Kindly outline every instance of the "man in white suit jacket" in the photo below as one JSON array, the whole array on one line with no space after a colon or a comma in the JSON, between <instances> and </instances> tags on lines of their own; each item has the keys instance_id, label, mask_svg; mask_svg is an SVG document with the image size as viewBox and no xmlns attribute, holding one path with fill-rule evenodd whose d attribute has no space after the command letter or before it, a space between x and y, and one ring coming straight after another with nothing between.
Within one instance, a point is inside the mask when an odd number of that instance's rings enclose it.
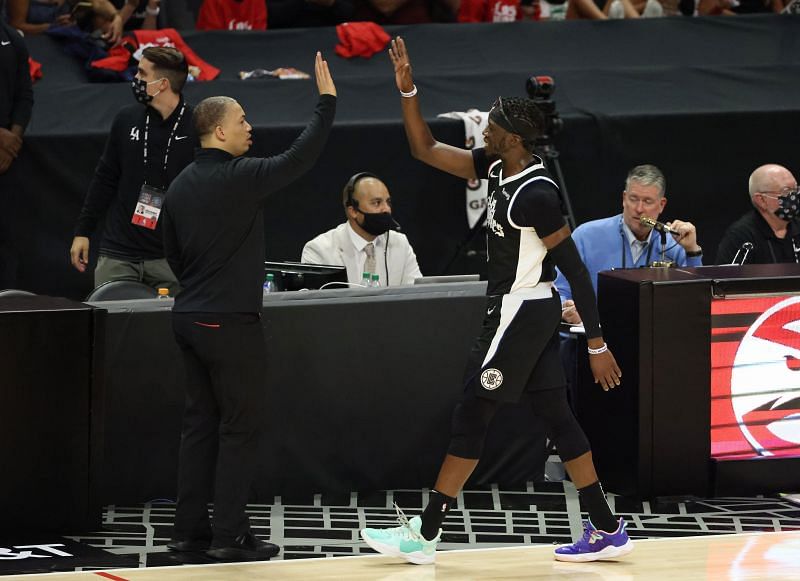
<instances>
[{"instance_id":1,"label":"man in white suit jacket","mask_svg":"<svg viewBox=\"0 0 800 581\"><path fill-rule=\"evenodd\" d=\"M391 197L385 184L373 174L362 172L351 177L343 191L343 201L347 222L312 239L303 248L301 262L314 264L345 265L349 283L361 283L364 271L379 275L380 286L393 286L413 283L414 279L422 276L413 250L406 236L394 230L399 227L391 216ZM370 269L369 253L374 257L374 273Z\"/></svg>"}]
</instances>

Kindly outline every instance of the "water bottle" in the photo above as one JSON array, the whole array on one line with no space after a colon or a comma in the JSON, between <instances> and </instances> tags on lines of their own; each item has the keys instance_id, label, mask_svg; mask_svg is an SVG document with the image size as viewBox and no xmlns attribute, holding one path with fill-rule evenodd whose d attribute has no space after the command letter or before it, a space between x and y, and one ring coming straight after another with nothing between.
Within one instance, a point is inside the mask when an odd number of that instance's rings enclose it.
<instances>
[{"instance_id":1,"label":"water bottle","mask_svg":"<svg viewBox=\"0 0 800 581\"><path fill-rule=\"evenodd\" d=\"M158 299L168 299L170 298L169 293L169 289L165 287L160 287L157 289L158 295Z\"/></svg>"},{"instance_id":2,"label":"water bottle","mask_svg":"<svg viewBox=\"0 0 800 581\"><path fill-rule=\"evenodd\" d=\"M265 281L263 285L263 295L276 292L276 286L274 280L274 274L270 273L266 275Z\"/></svg>"},{"instance_id":3,"label":"water bottle","mask_svg":"<svg viewBox=\"0 0 800 581\"><path fill-rule=\"evenodd\" d=\"M371 287L380 287L379 274L376 273L371 275Z\"/></svg>"},{"instance_id":4,"label":"water bottle","mask_svg":"<svg viewBox=\"0 0 800 581\"><path fill-rule=\"evenodd\" d=\"M363 272L361 285L365 287L371 287L371 276L369 272Z\"/></svg>"}]
</instances>

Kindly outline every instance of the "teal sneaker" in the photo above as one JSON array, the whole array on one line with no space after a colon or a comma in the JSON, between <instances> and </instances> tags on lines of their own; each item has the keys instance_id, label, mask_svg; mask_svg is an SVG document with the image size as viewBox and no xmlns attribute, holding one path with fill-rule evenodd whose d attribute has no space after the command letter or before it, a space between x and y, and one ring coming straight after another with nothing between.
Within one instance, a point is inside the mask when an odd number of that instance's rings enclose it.
<instances>
[{"instance_id":1,"label":"teal sneaker","mask_svg":"<svg viewBox=\"0 0 800 581\"><path fill-rule=\"evenodd\" d=\"M424 538L420 532L421 524L421 518L416 516L409 520L399 507L395 505L398 516L399 527L384 529L377 529L365 528L360 531L362 539L373 549L382 554L399 557L413 564L431 564L435 562L435 551L441 537L441 528L435 538L429 541Z\"/></svg>"}]
</instances>

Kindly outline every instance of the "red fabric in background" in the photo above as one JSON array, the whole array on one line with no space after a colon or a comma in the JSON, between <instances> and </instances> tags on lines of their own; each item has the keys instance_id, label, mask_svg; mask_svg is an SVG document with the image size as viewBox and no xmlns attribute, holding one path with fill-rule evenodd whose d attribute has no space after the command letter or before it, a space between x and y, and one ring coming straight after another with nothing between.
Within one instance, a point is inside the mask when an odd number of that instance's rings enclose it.
<instances>
[{"instance_id":1,"label":"red fabric in background","mask_svg":"<svg viewBox=\"0 0 800 581\"><path fill-rule=\"evenodd\" d=\"M380 25L412 24L432 22L432 0L408 0L401 5L397 10L389 14L385 14L378 10L371 4L369 0L354 0L354 11L352 17L353 21L365 21L374 22Z\"/></svg>"},{"instance_id":2,"label":"red fabric in background","mask_svg":"<svg viewBox=\"0 0 800 581\"><path fill-rule=\"evenodd\" d=\"M189 66L195 66L200 69L200 73L196 78L201 81L211 80L219 76L220 70L202 59L194 52L175 29L170 28L158 30L133 30L133 36L126 36L123 40L122 44L111 49L107 58L92 61L91 66L97 68L102 68L121 72L128 68L132 52L127 47L133 48L133 54L139 53L146 48L153 46L164 46L173 47L181 51L187 60Z\"/></svg>"},{"instance_id":3,"label":"red fabric in background","mask_svg":"<svg viewBox=\"0 0 800 581\"><path fill-rule=\"evenodd\" d=\"M265 0L204 0L199 13L196 25L197 30L267 30L268 10Z\"/></svg>"},{"instance_id":4,"label":"red fabric in background","mask_svg":"<svg viewBox=\"0 0 800 581\"><path fill-rule=\"evenodd\" d=\"M32 83L39 79L43 76L41 63L40 63L29 57L28 61L29 67L29 72Z\"/></svg>"},{"instance_id":5,"label":"red fabric in background","mask_svg":"<svg viewBox=\"0 0 800 581\"><path fill-rule=\"evenodd\" d=\"M457 17L459 22L509 22L522 19L522 13L520 9L520 0L461 0Z\"/></svg>"},{"instance_id":6,"label":"red fabric in background","mask_svg":"<svg viewBox=\"0 0 800 581\"><path fill-rule=\"evenodd\" d=\"M382 27L372 22L347 22L337 26L336 30L340 42L335 48L335 52L340 56L346 58L360 57L367 58L384 49L390 40L390 37Z\"/></svg>"}]
</instances>

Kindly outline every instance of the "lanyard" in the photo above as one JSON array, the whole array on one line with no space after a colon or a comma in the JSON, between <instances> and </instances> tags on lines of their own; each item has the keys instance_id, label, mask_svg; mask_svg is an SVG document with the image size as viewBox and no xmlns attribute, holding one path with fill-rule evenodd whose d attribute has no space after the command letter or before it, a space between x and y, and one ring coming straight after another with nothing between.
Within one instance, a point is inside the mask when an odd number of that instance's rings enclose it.
<instances>
[{"instance_id":1,"label":"lanyard","mask_svg":"<svg viewBox=\"0 0 800 581\"><path fill-rule=\"evenodd\" d=\"M621 229L620 233L622 242L621 256L621 260L622 268L626 268L626 249L630 247L630 243L629 243L624 231ZM650 263L650 259L653 246L652 235L648 240L646 258L644 266L648 266ZM635 267L638 261L634 261L633 267Z\"/></svg>"},{"instance_id":2,"label":"lanyard","mask_svg":"<svg viewBox=\"0 0 800 581\"><path fill-rule=\"evenodd\" d=\"M185 110L185 101L182 105L175 123L170 133L166 146L163 164L162 175L166 182L166 173L171 144L183 115ZM146 117L144 136L143 154L144 176L144 184L147 185L148 151L148 146L150 115L149 110Z\"/></svg>"},{"instance_id":3,"label":"lanyard","mask_svg":"<svg viewBox=\"0 0 800 581\"><path fill-rule=\"evenodd\" d=\"M794 256L795 263L800 264L800 247L795 241L795 237L789 236L787 233L787 237L790 239ZM778 263L779 261L774 251L773 246L772 239L768 238L766 240L766 245L770 253L772 259L772 263Z\"/></svg>"}]
</instances>

